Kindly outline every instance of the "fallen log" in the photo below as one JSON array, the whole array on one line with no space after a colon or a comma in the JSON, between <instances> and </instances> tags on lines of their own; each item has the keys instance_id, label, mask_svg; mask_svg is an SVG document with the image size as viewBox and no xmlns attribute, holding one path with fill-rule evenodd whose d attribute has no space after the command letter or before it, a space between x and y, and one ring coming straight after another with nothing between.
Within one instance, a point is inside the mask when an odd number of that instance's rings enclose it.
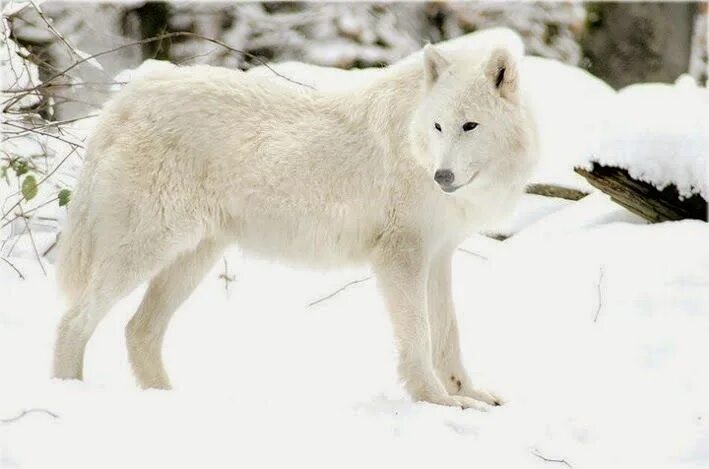
<instances>
[{"instance_id":1,"label":"fallen log","mask_svg":"<svg viewBox=\"0 0 709 469\"><path fill-rule=\"evenodd\" d=\"M529 194L566 199L567 200L577 201L589 194L586 192L561 186L549 184L531 184L526 187L525 192Z\"/></svg>"},{"instance_id":2,"label":"fallen log","mask_svg":"<svg viewBox=\"0 0 709 469\"><path fill-rule=\"evenodd\" d=\"M676 186L670 185L661 190L646 182L633 179L627 170L616 167L604 166L594 162L590 171L582 168L575 168L575 172L586 178L589 183L603 192L611 196L612 200L632 212L652 222L656 222L691 219L707 220L707 201L697 194L684 198L680 196Z\"/></svg>"}]
</instances>

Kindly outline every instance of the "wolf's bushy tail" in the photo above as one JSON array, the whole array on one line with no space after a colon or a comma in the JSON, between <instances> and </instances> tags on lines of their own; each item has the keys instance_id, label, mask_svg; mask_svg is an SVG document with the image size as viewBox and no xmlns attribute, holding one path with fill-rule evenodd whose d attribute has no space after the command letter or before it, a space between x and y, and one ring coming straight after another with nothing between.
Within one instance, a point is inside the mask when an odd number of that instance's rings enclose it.
<instances>
[{"instance_id":1,"label":"wolf's bushy tail","mask_svg":"<svg viewBox=\"0 0 709 469\"><path fill-rule=\"evenodd\" d=\"M89 168L85 167L75 189L70 202L67 222L60 236L58 244L57 266L56 271L57 280L60 290L68 301L72 304L78 301L88 282L92 265L93 249L93 217L90 210L91 175L87 174Z\"/></svg>"}]
</instances>

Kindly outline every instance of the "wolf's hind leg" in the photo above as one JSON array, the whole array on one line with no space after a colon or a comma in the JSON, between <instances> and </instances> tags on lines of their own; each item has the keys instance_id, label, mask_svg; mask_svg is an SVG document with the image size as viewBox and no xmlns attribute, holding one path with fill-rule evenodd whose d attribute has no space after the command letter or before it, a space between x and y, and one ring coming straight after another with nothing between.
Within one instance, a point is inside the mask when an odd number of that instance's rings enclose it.
<instances>
[{"instance_id":1,"label":"wolf's hind leg","mask_svg":"<svg viewBox=\"0 0 709 469\"><path fill-rule=\"evenodd\" d=\"M167 263L174 259L186 243L175 243L178 238L174 230L157 230L151 231L137 229L114 239L107 237L94 239L94 246L103 246L92 256L95 260L90 270L83 293L70 308L60 322L55 345L54 370L54 377L68 379L82 379L85 347L99 323L115 303L157 272Z\"/></svg>"},{"instance_id":2,"label":"wolf's hind leg","mask_svg":"<svg viewBox=\"0 0 709 469\"><path fill-rule=\"evenodd\" d=\"M140 260L140 266L133 262L128 248L123 248L101 261L94 269L82 294L63 316L58 327L54 353L54 362L53 377L65 379L82 379L84 354L87 343L100 322L115 303L139 285L143 278L145 259Z\"/></svg>"},{"instance_id":3,"label":"wolf's hind leg","mask_svg":"<svg viewBox=\"0 0 709 469\"><path fill-rule=\"evenodd\" d=\"M126 327L126 336L129 359L139 385L144 388L170 389L170 383L162 361L162 349L163 339L170 320L176 310L190 295L213 265L223 248L223 244L212 239L205 239L193 250L182 254L152 279L138 310Z\"/></svg>"}]
</instances>

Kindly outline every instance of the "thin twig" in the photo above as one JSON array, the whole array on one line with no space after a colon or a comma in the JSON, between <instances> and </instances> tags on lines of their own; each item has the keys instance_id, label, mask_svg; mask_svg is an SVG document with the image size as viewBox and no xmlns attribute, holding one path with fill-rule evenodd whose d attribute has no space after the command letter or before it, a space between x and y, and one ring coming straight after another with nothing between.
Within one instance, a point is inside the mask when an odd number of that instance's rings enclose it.
<instances>
[{"instance_id":1,"label":"thin twig","mask_svg":"<svg viewBox=\"0 0 709 469\"><path fill-rule=\"evenodd\" d=\"M530 452L535 456L542 460L546 462L550 462L563 464L569 468L572 469L573 467L571 464L564 459L560 459L550 458L543 455L535 448L532 448Z\"/></svg>"},{"instance_id":2,"label":"thin twig","mask_svg":"<svg viewBox=\"0 0 709 469\"><path fill-rule=\"evenodd\" d=\"M235 280L235 276L233 275L229 275L229 271L228 264L226 257L223 257L224 268L224 272L219 275L219 278L224 280L225 284L225 290L228 294L229 288L229 283L234 281Z\"/></svg>"},{"instance_id":3,"label":"thin twig","mask_svg":"<svg viewBox=\"0 0 709 469\"><path fill-rule=\"evenodd\" d=\"M91 114L79 117L60 121L50 121L43 124L37 127L23 131L19 131L15 134L18 136L22 136L32 132L32 131L44 129L52 127L56 127L67 124L76 122L82 120L91 118L99 116L97 114ZM3 124L7 123L6 120ZM63 129L57 129L60 131Z\"/></svg>"},{"instance_id":4,"label":"thin twig","mask_svg":"<svg viewBox=\"0 0 709 469\"><path fill-rule=\"evenodd\" d=\"M603 266L600 269L599 279L597 283L597 306L593 322L596 323L603 305L602 300L602 284L605 270Z\"/></svg>"},{"instance_id":5,"label":"thin twig","mask_svg":"<svg viewBox=\"0 0 709 469\"><path fill-rule=\"evenodd\" d=\"M29 1L39 16L47 26L50 31L65 45L70 52L78 58L80 59L83 57L77 51L75 47L68 42L63 35L56 30L52 23L45 15L43 11L33 0L29 0Z\"/></svg>"},{"instance_id":6,"label":"thin twig","mask_svg":"<svg viewBox=\"0 0 709 469\"><path fill-rule=\"evenodd\" d=\"M1 260L7 263L11 268L15 270L15 272L19 275L20 279L24 280L25 278L21 271L12 263L7 259L4 257L0 257L0 261Z\"/></svg>"},{"instance_id":7,"label":"thin twig","mask_svg":"<svg viewBox=\"0 0 709 469\"><path fill-rule=\"evenodd\" d=\"M31 213L36 211L39 209L56 201L60 198L58 196L54 198L45 202L40 205L28 210L23 212L20 214L16 214L14 218L8 220L0 226L0 230L1 229L12 223L16 220L20 218L25 217Z\"/></svg>"},{"instance_id":8,"label":"thin twig","mask_svg":"<svg viewBox=\"0 0 709 469\"><path fill-rule=\"evenodd\" d=\"M24 54L21 48L20 50L16 51L16 55L20 57L24 60L33 63L49 70L58 71L61 70L54 65L42 59L36 54L29 52L26 54ZM13 31L11 31L11 39L16 43L22 42L17 37ZM70 75L67 77L74 79L76 78Z\"/></svg>"},{"instance_id":9,"label":"thin twig","mask_svg":"<svg viewBox=\"0 0 709 469\"><path fill-rule=\"evenodd\" d=\"M499 233L482 233L483 235L484 236L497 241L504 241L510 238L512 235L505 234Z\"/></svg>"},{"instance_id":10,"label":"thin twig","mask_svg":"<svg viewBox=\"0 0 709 469\"><path fill-rule=\"evenodd\" d=\"M77 151L78 147L74 147L54 168L37 183L38 187L56 172L63 164L67 159ZM0 219L4 219L16 208L25 200L24 195L22 195L18 201L8 210L0 216Z\"/></svg>"},{"instance_id":11,"label":"thin twig","mask_svg":"<svg viewBox=\"0 0 709 469\"><path fill-rule=\"evenodd\" d=\"M7 424L15 422L30 414L35 413L42 413L48 415L54 419L58 419L59 415L49 410L41 408L32 408L24 410L19 414L17 416L6 419L0 419L0 423Z\"/></svg>"},{"instance_id":12,"label":"thin twig","mask_svg":"<svg viewBox=\"0 0 709 469\"><path fill-rule=\"evenodd\" d=\"M81 82L75 81L74 82L64 83L53 83L42 86L43 89L56 88L71 88L88 87L86 88L95 87L110 87L118 85L125 85L129 82L121 81L103 81L91 82L85 81ZM7 94L15 94L36 91L32 88L7 88L0 90L0 93Z\"/></svg>"},{"instance_id":13,"label":"thin twig","mask_svg":"<svg viewBox=\"0 0 709 469\"><path fill-rule=\"evenodd\" d=\"M181 65L191 60L207 56L213 53L217 50L219 49L215 48L214 48L209 51L205 53L197 54L183 58L182 60L172 62L177 65Z\"/></svg>"},{"instance_id":14,"label":"thin twig","mask_svg":"<svg viewBox=\"0 0 709 469\"><path fill-rule=\"evenodd\" d=\"M48 275L44 266L35 241L34 236L30 227L29 222L22 212L22 208L20 205L20 210L24 220L34 253L39 264L45 276Z\"/></svg>"},{"instance_id":15,"label":"thin twig","mask_svg":"<svg viewBox=\"0 0 709 469\"><path fill-rule=\"evenodd\" d=\"M488 259L487 257L473 251L464 248L460 248L459 246L458 250L460 251L487 261Z\"/></svg>"},{"instance_id":16,"label":"thin twig","mask_svg":"<svg viewBox=\"0 0 709 469\"><path fill-rule=\"evenodd\" d=\"M43 257L45 257L57 246L59 239L59 235L57 235L55 239L51 245L45 249L45 250L42 254Z\"/></svg>"},{"instance_id":17,"label":"thin twig","mask_svg":"<svg viewBox=\"0 0 709 469\"><path fill-rule=\"evenodd\" d=\"M72 142L61 137L48 133L38 130L38 128L27 128L13 123L8 121L5 121L1 123L7 125L17 128L27 132L35 133L52 138L54 138L70 145L73 147L85 148L82 143Z\"/></svg>"},{"instance_id":18,"label":"thin twig","mask_svg":"<svg viewBox=\"0 0 709 469\"><path fill-rule=\"evenodd\" d=\"M353 285L364 282L370 280L373 276L369 276L364 278L351 281L347 283L335 291L325 296L311 302L307 305L307 309L313 306L329 299Z\"/></svg>"}]
</instances>

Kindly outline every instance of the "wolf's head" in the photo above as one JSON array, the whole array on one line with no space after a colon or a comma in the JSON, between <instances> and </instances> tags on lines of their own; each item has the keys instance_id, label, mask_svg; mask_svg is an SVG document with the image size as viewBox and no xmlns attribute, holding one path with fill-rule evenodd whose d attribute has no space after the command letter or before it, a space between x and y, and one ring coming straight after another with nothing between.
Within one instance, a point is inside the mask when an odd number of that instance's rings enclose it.
<instances>
[{"instance_id":1,"label":"wolf's head","mask_svg":"<svg viewBox=\"0 0 709 469\"><path fill-rule=\"evenodd\" d=\"M495 182L504 183L508 177L531 165L532 156L527 154L533 144L533 126L524 110L520 95L517 60L506 48L497 48L492 51L469 53L460 52L446 56L434 46L428 44L424 49L423 97L413 117L411 127L412 142L416 152L431 171L431 176L443 191L450 193L483 186Z\"/></svg>"}]
</instances>

